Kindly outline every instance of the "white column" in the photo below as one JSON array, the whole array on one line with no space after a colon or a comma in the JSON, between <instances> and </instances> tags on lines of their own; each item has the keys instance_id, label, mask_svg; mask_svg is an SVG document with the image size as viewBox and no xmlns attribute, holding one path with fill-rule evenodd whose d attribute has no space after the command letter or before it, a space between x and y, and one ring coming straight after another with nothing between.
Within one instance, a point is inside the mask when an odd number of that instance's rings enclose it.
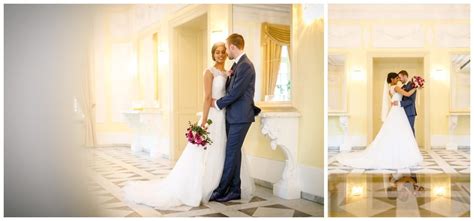
<instances>
[{"instance_id":1,"label":"white column","mask_svg":"<svg viewBox=\"0 0 474 221\"><path fill-rule=\"evenodd\" d=\"M449 114L448 117L448 121L449 139L447 144L446 145L446 149L449 150L457 150L458 148L458 146L456 142L455 141L455 137L454 133L458 123L458 116L453 114Z\"/></svg>"},{"instance_id":2,"label":"white column","mask_svg":"<svg viewBox=\"0 0 474 221\"><path fill-rule=\"evenodd\" d=\"M347 115L343 115L339 116L340 127L342 128L343 132L343 142L340 146L340 151L343 152L351 151L352 147L349 132L349 116Z\"/></svg>"},{"instance_id":3,"label":"white column","mask_svg":"<svg viewBox=\"0 0 474 221\"><path fill-rule=\"evenodd\" d=\"M140 152L144 149L143 148L140 141L140 133L139 135L140 127L140 118L139 111L126 111L128 112L123 112L128 124L132 131L132 136L131 151L135 153Z\"/></svg>"},{"instance_id":4,"label":"white column","mask_svg":"<svg viewBox=\"0 0 474 221\"><path fill-rule=\"evenodd\" d=\"M352 145L350 136L349 131L349 114L342 112L331 112L333 113L328 113L328 117L333 117L331 118L337 117L339 120L339 125L341 128L343 132L343 140L339 147L339 151L342 152L352 151Z\"/></svg>"},{"instance_id":5,"label":"white column","mask_svg":"<svg viewBox=\"0 0 474 221\"><path fill-rule=\"evenodd\" d=\"M148 153L150 157L155 158L159 157L159 127L162 122L161 117L161 111L157 110L148 110L146 111L127 111L123 113L127 120L128 125L132 130L132 135L133 137L131 145L131 151L135 153L144 151Z\"/></svg>"},{"instance_id":6,"label":"white column","mask_svg":"<svg viewBox=\"0 0 474 221\"><path fill-rule=\"evenodd\" d=\"M161 112L144 112L140 114L141 130L140 135L141 136L140 141L143 147L145 152L148 152L150 157L155 158L159 157L159 128L162 124L161 116Z\"/></svg>"}]
</instances>

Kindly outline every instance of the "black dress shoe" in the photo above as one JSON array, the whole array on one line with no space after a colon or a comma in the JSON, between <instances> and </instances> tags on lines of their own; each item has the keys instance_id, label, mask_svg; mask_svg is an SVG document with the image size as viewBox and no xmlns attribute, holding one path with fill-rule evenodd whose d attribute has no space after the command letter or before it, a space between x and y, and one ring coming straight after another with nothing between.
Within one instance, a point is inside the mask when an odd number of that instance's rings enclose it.
<instances>
[{"instance_id":1,"label":"black dress shoe","mask_svg":"<svg viewBox=\"0 0 474 221\"><path fill-rule=\"evenodd\" d=\"M221 194L217 192L213 192L210 197L209 201L216 201L217 198L221 197Z\"/></svg>"},{"instance_id":2,"label":"black dress shoe","mask_svg":"<svg viewBox=\"0 0 474 221\"><path fill-rule=\"evenodd\" d=\"M215 199L215 201L220 202L226 202L228 201L241 199L241 195L240 193L232 192L231 192L226 195L222 197Z\"/></svg>"}]
</instances>

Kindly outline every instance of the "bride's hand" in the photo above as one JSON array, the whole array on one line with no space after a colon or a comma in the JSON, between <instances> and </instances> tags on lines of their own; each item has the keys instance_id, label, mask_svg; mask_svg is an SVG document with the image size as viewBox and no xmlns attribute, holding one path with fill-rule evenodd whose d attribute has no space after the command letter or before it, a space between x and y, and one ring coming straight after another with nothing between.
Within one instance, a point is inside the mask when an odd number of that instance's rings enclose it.
<instances>
[{"instance_id":1,"label":"bride's hand","mask_svg":"<svg viewBox=\"0 0 474 221\"><path fill-rule=\"evenodd\" d=\"M202 123L201 124L200 126L205 129L206 129L206 122L208 121L206 121Z\"/></svg>"},{"instance_id":2,"label":"bride's hand","mask_svg":"<svg viewBox=\"0 0 474 221\"><path fill-rule=\"evenodd\" d=\"M233 71L231 70L227 70L229 71L225 71L226 76L228 76L228 77L232 75Z\"/></svg>"}]
</instances>

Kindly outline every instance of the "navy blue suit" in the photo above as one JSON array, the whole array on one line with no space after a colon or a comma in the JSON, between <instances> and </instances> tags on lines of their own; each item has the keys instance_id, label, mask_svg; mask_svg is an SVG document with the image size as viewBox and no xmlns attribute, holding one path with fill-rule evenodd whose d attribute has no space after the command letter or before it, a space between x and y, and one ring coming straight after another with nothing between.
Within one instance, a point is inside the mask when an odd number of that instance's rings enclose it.
<instances>
[{"instance_id":1,"label":"navy blue suit","mask_svg":"<svg viewBox=\"0 0 474 221\"><path fill-rule=\"evenodd\" d=\"M240 194L241 190L240 185L241 150L245 137L251 125L255 120L255 116L253 106L253 100L255 89L255 70L253 64L244 53L240 58L237 63L232 66L232 75L227 79L226 86L226 95L215 102L220 110L226 107L226 129L227 139L225 159L223 172L218 188L213 192L217 192L221 196L230 193L236 193Z\"/></svg>"},{"instance_id":2,"label":"navy blue suit","mask_svg":"<svg viewBox=\"0 0 474 221\"><path fill-rule=\"evenodd\" d=\"M414 135L415 135L415 131L414 126L415 122L415 118L417 115L415 102L416 100L416 92L417 94L416 90L410 97L403 96L401 103L400 101L400 104L404 109L407 116ZM402 89L408 92L409 91L412 89L413 89L413 85L411 83L407 83L407 84L402 86Z\"/></svg>"}]
</instances>

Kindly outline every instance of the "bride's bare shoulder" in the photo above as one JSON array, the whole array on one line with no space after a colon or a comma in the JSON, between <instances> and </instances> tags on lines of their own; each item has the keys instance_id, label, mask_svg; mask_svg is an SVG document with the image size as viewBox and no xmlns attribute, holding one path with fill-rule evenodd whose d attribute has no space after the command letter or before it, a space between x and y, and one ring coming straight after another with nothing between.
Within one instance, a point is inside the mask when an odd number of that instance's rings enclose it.
<instances>
[{"instance_id":1,"label":"bride's bare shoulder","mask_svg":"<svg viewBox=\"0 0 474 221\"><path fill-rule=\"evenodd\" d=\"M209 69L211 68L207 68L206 70L205 68L203 75L204 77L209 76L207 77L212 76L213 78L213 74L211 70Z\"/></svg>"}]
</instances>

